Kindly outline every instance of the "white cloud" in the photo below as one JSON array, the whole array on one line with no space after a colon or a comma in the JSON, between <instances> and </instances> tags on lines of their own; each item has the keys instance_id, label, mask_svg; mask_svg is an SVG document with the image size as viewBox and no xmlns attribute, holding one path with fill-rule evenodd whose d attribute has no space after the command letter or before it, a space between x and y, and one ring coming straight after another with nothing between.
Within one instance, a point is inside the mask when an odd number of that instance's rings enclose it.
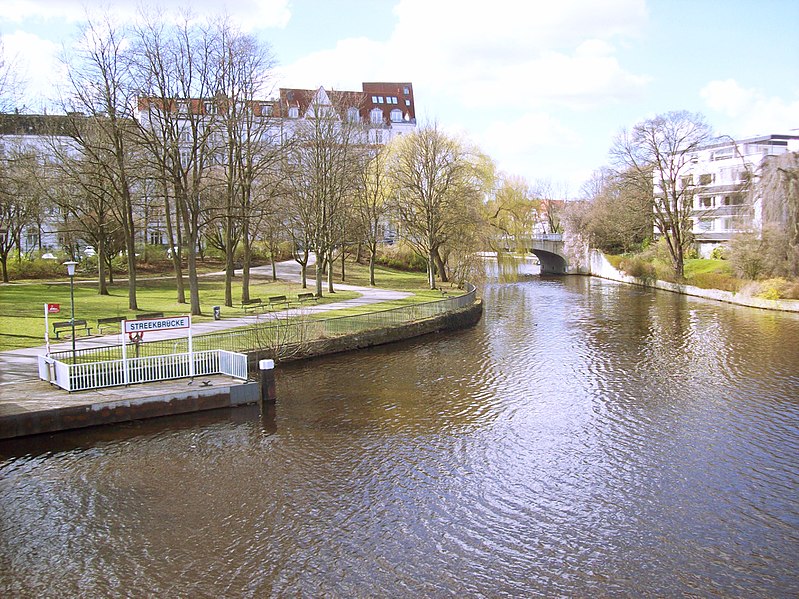
<instances>
[{"instance_id":1,"label":"white cloud","mask_svg":"<svg viewBox=\"0 0 799 599\"><path fill-rule=\"evenodd\" d=\"M335 82L357 89L363 80L412 80L418 92L425 89L428 108L438 103L440 111L458 104L473 108L500 106L507 108L527 108L555 102L581 108L637 95L648 82L648 78L628 72L617 60L614 43L617 37L634 37L647 16L641 0L616 0L600 4L569 0L555 2L496 0L487 8L485 3L472 0L401 0L394 10L399 20L389 40L378 41L361 38L341 41L333 48L307 56L282 69L285 81L304 81L306 86L324 85L327 74L335 73Z\"/></svg>"},{"instance_id":2,"label":"white cloud","mask_svg":"<svg viewBox=\"0 0 799 599\"><path fill-rule=\"evenodd\" d=\"M727 117L729 130L720 132L738 136L743 136L784 132L799 127L799 91L795 92L793 98L785 98L774 96L768 96L757 88L745 88L733 79L711 81L700 90L700 95L710 109L718 112Z\"/></svg>"},{"instance_id":3,"label":"white cloud","mask_svg":"<svg viewBox=\"0 0 799 599\"><path fill-rule=\"evenodd\" d=\"M28 98L34 98L42 104L28 107L38 111L45 105L51 105L57 98L57 89L66 82L65 69L57 57L61 49L57 44L22 31L19 31L3 36L4 50L13 63L21 83L25 90L23 97Z\"/></svg>"},{"instance_id":4,"label":"white cloud","mask_svg":"<svg viewBox=\"0 0 799 599\"><path fill-rule=\"evenodd\" d=\"M216 0L193 0L189 2L182 0L158 0L151 2L144 2L145 6L159 6L169 13L174 13L188 6L194 15L217 14L224 11L245 30L274 27L281 28L286 27L291 15L289 6L290 0L227 0L223 2ZM125 0L111 0L101 3L88 2L84 0L6 0L1 19L6 22L19 23L27 19L47 19L75 23L83 21L88 7L90 12L103 11L107 8L121 21L135 21L139 8L137 2Z\"/></svg>"}]
</instances>

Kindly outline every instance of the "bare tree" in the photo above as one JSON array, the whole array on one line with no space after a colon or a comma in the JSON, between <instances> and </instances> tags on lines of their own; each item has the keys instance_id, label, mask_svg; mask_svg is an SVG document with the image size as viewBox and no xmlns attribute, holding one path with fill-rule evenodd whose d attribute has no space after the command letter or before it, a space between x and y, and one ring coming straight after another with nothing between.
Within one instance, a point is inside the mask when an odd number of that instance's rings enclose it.
<instances>
[{"instance_id":1,"label":"bare tree","mask_svg":"<svg viewBox=\"0 0 799 599\"><path fill-rule=\"evenodd\" d=\"M386 146L375 146L370 153L370 157L362 173L362 179L355 197L355 213L362 240L366 245L369 252L369 277L371 286L375 286L375 268L378 245L383 236L389 208L389 201L391 193L390 181L388 175L388 152Z\"/></svg>"},{"instance_id":2,"label":"bare tree","mask_svg":"<svg viewBox=\"0 0 799 599\"><path fill-rule=\"evenodd\" d=\"M287 154L286 166L287 195L297 217L294 222L305 230L304 237L310 241L311 249L316 253L316 295L322 297L322 280L326 269L328 282L328 292L334 292L332 272L334 252L343 242L342 229L345 206L355 196L365 157L364 146L364 129L357 117L358 106L352 96L328 94L321 87L308 104L304 118L297 121L294 144Z\"/></svg>"},{"instance_id":3,"label":"bare tree","mask_svg":"<svg viewBox=\"0 0 799 599\"><path fill-rule=\"evenodd\" d=\"M395 140L390 167L392 183L397 195L393 200L395 212L399 218L406 238L427 261L429 287L435 290L437 270L443 282L448 280L441 249L462 234L482 216L478 208L490 177L481 166L481 157L458 141L444 134L436 125L424 127Z\"/></svg>"},{"instance_id":4,"label":"bare tree","mask_svg":"<svg viewBox=\"0 0 799 599\"><path fill-rule=\"evenodd\" d=\"M644 195L648 189L653 189L655 201L653 218L655 226L667 245L676 277L681 280L684 275L685 252L692 242L692 223L691 216L695 186L685 177L690 168L690 157L711 138L711 130L701 115L682 111L666 113L638 123L630 131L624 130L617 136L611 149L611 155L619 175L627 185Z\"/></svg>"},{"instance_id":5,"label":"bare tree","mask_svg":"<svg viewBox=\"0 0 799 599\"><path fill-rule=\"evenodd\" d=\"M612 253L627 252L639 247L646 239L651 238L653 229L653 201L652 187L631 186L628 179L606 168L595 171L582 188L583 202L570 202L564 214L566 228L569 233L579 233L593 247Z\"/></svg>"},{"instance_id":6,"label":"bare tree","mask_svg":"<svg viewBox=\"0 0 799 599\"><path fill-rule=\"evenodd\" d=\"M90 177L79 176L77 180L85 183L83 188L88 191L94 185L93 197L107 194L124 234L128 276L128 307L132 310L138 309L136 291L136 224L134 216L134 188L135 184L133 110L135 94L131 86L124 48L127 42L124 31L116 27L108 15L100 19L89 19L74 55L69 62L69 75L72 87L72 96L65 107L71 114L82 113L86 115L72 118L67 132L81 155L81 164L92 173Z\"/></svg>"},{"instance_id":7,"label":"bare tree","mask_svg":"<svg viewBox=\"0 0 799 599\"><path fill-rule=\"evenodd\" d=\"M173 199L186 244L190 298L190 310L193 315L201 315L197 261L202 231L208 220L208 210L203 193L214 155L218 111L214 109L214 96L218 87L218 63L213 59L218 43L218 31L213 28L195 25L187 14L180 23L171 28L164 25L158 15L151 15L136 31L133 70L140 89L140 108L144 113L138 122L141 141L149 156L151 172L161 176L164 197ZM167 206L166 213L170 213L171 207Z\"/></svg>"},{"instance_id":8,"label":"bare tree","mask_svg":"<svg viewBox=\"0 0 799 599\"><path fill-rule=\"evenodd\" d=\"M36 193L37 186L35 183L38 167L36 156L29 152L11 151L0 165L0 261L3 282L9 282L8 265L8 258L15 247L19 257L22 251L21 242L23 231L34 221L40 200Z\"/></svg>"},{"instance_id":9,"label":"bare tree","mask_svg":"<svg viewBox=\"0 0 799 599\"><path fill-rule=\"evenodd\" d=\"M23 82L18 64L17 57L7 55L3 41L0 36L0 112L10 112L15 106L22 96L22 92Z\"/></svg>"},{"instance_id":10,"label":"bare tree","mask_svg":"<svg viewBox=\"0 0 799 599\"><path fill-rule=\"evenodd\" d=\"M262 201L272 198L265 185L266 180L257 181L278 163L281 150L279 130L272 113L273 105L264 100L271 91L271 80L274 61L270 48L252 36L244 34L224 19L216 23L219 33L214 59L218 64L217 88L215 108L221 113L218 125L221 135L221 151L225 204L222 232L226 249L225 304L232 307L232 282L234 266L234 252L239 240L243 246L243 278L241 300L249 300L249 275L255 222L264 209L254 203L254 188L259 183Z\"/></svg>"}]
</instances>

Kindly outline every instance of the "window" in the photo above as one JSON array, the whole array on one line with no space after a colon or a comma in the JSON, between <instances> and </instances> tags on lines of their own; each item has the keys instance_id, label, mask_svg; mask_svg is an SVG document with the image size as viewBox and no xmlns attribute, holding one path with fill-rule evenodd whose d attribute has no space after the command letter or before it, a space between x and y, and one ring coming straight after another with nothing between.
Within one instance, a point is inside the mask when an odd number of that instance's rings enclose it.
<instances>
[{"instance_id":1,"label":"window","mask_svg":"<svg viewBox=\"0 0 799 599\"><path fill-rule=\"evenodd\" d=\"M261 116L271 116L272 114L272 106L271 104L267 104L263 103L265 104L261 104L260 113Z\"/></svg>"},{"instance_id":2,"label":"window","mask_svg":"<svg viewBox=\"0 0 799 599\"><path fill-rule=\"evenodd\" d=\"M405 105L409 107L411 106L411 101L407 99L405 101Z\"/></svg>"},{"instance_id":3,"label":"window","mask_svg":"<svg viewBox=\"0 0 799 599\"><path fill-rule=\"evenodd\" d=\"M408 86L404 87L403 93L406 95L408 95L410 94L410 90Z\"/></svg>"},{"instance_id":4,"label":"window","mask_svg":"<svg viewBox=\"0 0 799 599\"><path fill-rule=\"evenodd\" d=\"M383 104L384 102L384 97L380 96L377 99L379 104Z\"/></svg>"},{"instance_id":5,"label":"window","mask_svg":"<svg viewBox=\"0 0 799 599\"><path fill-rule=\"evenodd\" d=\"M393 109L390 113L390 120L393 122L401 122L403 119L402 111L398 109Z\"/></svg>"},{"instance_id":6,"label":"window","mask_svg":"<svg viewBox=\"0 0 799 599\"><path fill-rule=\"evenodd\" d=\"M713 200L713 196L705 196L699 198L699 207L702 208L712 208L714 204Z\"/></svg>"},{"instance_id":7,"label":"window","mask_svg":"<svg viewBox=\"0 0 799 599\"><path fill-rule=\"evenodd\" d=\"M292 118L298 118L299 114L298 107L294 106L293 106L289 108L289 117Z\"/></svg>"},{"instance_id":8,"label":"window","mask_svg":"<svg viewBox=\"0 0 799 599\"><path fill-rule=\"evenodd\" d=\"M714 151L712 155L712 160L716 161L728 159L733 157L733 148L725 148Z\"/></svg>"},{"instance_id":9,"label":"window","mask_svg":"<svg viewBox=\"0 0 799 599\"><path fill-rule=\"evenodd\" d=\"M714 227L714 219L699 219L697 223L697 230L705 232L712 231Z\"/></svg>"},{"instance_id":10,"label":"window","mask_svg":"<svg viewBox=\"0 0 799 599\"><path fill-rule=\"evenodd\" d=\"M214 114L215 112L215 108L213 102L205 102L204 105L204 110L205 114Z\"/></svg>"},{"instance_id":11,"label":"window","mask_svg":"<svg viewBox=\"0 0 799 599\"><path fill-rule=\"evenodd\" d=\"M373 94L372 99L372 103L374 104L378 103L378 99L376 95L375 97Z\"/></svg>"},{"instance_id":12,"label":"window","mask_svg":"<svg viewBox=\"0 0 799 599\"><path fill-rule=\"evenodd\" d=\"M383 111L378 108L373 108L370 113L370 119L371 123L375 124L379 124L383 122Z\"/></svg>"},{"instance_id":13,"label":"window","mask_svg":"<svg viewBox=\"0 0 799 599\"><path fill-rule=\"evenodd\" d=\"M715 180L715 175L711 173L712 174L701 174L699 178L699 184L702 185L708 185L712 184Z\"/></svg>"},{"instance_id":14,"label":"window","mask_svg":"<svg viewBox=\"0 0 799 599\"><path fill-rule=\"evenodd\" d=\"M187 114L188 112L188 102L186 101L178 101L177 106L179 115L180 114Z\"/></svg>"},{"instance_id":15,"label":"window","mask_svg":"<svg viewBox=\"0 0 799 599\"><path fill-rule=\"evenodd\" d=\"M379 129L375 131L375 143L380 144L384 143L383 142L383 131Z\"/></svg>"},{"instance_id":16,"label":"window","mask_svg":"<svg viewBox=\"0 0 799 599\"><path fill-rule=\"evenodd\" d=\"M350 107L348 110L348 121L354 123L360 122L359 121L359 113L357 108L355 107Z\"/></svg>"},{"instance_id":17,"label":"window","mask_svg":"<svg viewBox=\"0 0 799 599\"><path fill-rule=\"evenodd\" d=\"M693 177L692 175L688 175L681 178L681 184L682 188L686 188L691 186L693 183Z\"/></svg>"}]
</instances>

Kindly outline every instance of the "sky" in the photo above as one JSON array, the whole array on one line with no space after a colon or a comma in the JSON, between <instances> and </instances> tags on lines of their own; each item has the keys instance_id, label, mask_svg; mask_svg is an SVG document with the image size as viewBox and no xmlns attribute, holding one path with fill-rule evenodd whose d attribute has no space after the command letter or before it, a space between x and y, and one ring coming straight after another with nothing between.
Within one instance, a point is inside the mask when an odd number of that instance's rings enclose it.
<instances>
[{"instance_id":1,"label":"sky","mask_svg":"<svg viewBox=\"0 0 799 599\"><path fill-rule=\"evenodd\" d=\"M224 10L242 28L270 45L277 62L275 87L359 90L364 81L393 81L413 83L418 125L434 124L454 135L464 136L492 158L500 170L535 184L547 183L563 197L579 197L581 187L592 172L608 163L608 151L617 132L655 115L678 109L701 113L717 133L739 137L799 131L799 0L474 0L192 0L193 11L200 16ZM3 0L0 28L6 58L15 60L26 80L24 107L36 113L53 104L53 93L64 76L57 55L74 41L87 13L108 7L119 21L137 18L134 2L84 2L69 0ZM187 5L183 2L153 3L168 9Z\"/></svg>"}]
</instances>

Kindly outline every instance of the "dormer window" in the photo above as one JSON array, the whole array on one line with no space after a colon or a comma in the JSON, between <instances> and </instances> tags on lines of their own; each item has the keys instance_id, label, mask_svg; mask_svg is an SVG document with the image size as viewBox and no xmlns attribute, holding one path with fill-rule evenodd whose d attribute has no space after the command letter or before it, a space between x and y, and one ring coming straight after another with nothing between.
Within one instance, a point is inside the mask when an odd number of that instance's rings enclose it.
<instances>
[{"instance_id":1,"label":"dormer window","mask_svg":"<svg viewBox=\"0 0 799 599\"><path fill-rule=\"evenodd\" d=\"M271 116L272 114L272 106L271 104L263 103L260 108L260 115L263 116Z\"/></svg>"},{"instance_id":2,"label":"dormer window","mask_svg":"<svg viewBox=\"0 0 799 599\"><path fill-rule=\"evenodd\" d=\"M187 114L188 112L188 102L183 100L177 102L177 107L179 115L180 114Z\"/></svg>"},{"instance_id":3,"label":"dormer window","mask_svg":"<svg viewBox=\"0 0 799 599\"><path fill-rule=\"evenodd\" d=\"M398 109L393 109L390 113L390 118L392 122L402 122L403 118L402 111Z\"/></svg>"},{"instance_id":4,"label":"dormer window","mask_svg":"<svg viewBox=\"0 0 799 599\"><path fill-rule=\"evenodd\" d=\"M371 123L375 124L379 124L383 122L383 112L379 108L375 108L370 111L370 119Z\"/></svg>"},{"instance_id":5,"label":"dormer window","mask_svg":"<svg viewBox=\"0 0 799 599\"><path fill-rule=\"evenodd\" d=\"M355 123L359 122L359 113L357 108L355 107L350 107L347 113L347 117L349 122Z\"/></svg>"},{"instance_id":6,"label":"dormer window","mask_svg":"<svg viewBox=\"0 0 799 599\"><path fill-rule=\"evenodd\" d=\"M205 114L214 114L215 112L215 108L213 102L208 101L204 103L204 110Z\"/></svg>"},{"instance_id":7,"label":"dormer window","mask_svg":"<svg viewBox=\"0 0 799 599\"><path fill-rule=\"evenodd\" d=\"M291 118L298 118L299 114L299 112L298 107L294 106L291 106L288 111L290 119Z\"/></svg>"}]
</instances>

